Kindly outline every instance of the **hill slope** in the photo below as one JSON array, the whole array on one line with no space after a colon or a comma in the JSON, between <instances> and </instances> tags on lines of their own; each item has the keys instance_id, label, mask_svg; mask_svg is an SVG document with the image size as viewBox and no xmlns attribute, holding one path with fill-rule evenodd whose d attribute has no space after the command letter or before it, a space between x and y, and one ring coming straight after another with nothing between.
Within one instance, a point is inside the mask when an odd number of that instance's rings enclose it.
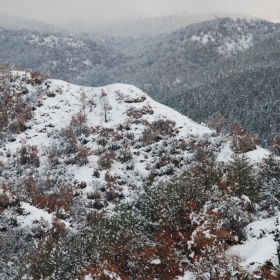
<instances>
[{"instance_id":1,"label":"hill slope","mask_svg":"<svg viewBox=\"0 0 280 280\"><path fill-rule=\"evenodd\" d=\"M234 145L234 137L217 133L169 108L154 101L139 89L130 85L116 84L99 88L80 87L63 81L49 79L37 72L13 71L6 66L1 66L0 91L1 95L0 150L0 274L2 279L31 277L38 279L56 276L59 280L78 278L83 280L103 274L128 279L132 276L142 278L160 279L162 275L171 279L182 276L185 268L197 276L209 272L209 268L219 272L219 279L230 270L244 272L236 255L224 262L224 255L231 246L246 241L248 233L245 228L249 223L275 214L278 205L269 195L279 198L280 163L277 158L262 159L271 153L252 144L247 153L240 154ZM215 267L209 266L209 260L215 262ZM278 240L274 231L273 236Z\"/></svg>"},{"instance_id":2,"label":"hill slope","mask_svg":"<svg viewBox=\"0 0 280 280\"><path fill-rule=\"evenodd\" d=\"M199 122L204 121L213 113L218 111L228 119L229 123L233 121L239 121L250 131L254 131L259 134L263 145L267 145L269 140L279 133L279 121L280 123L278 108L279 98L279 33L263 41L258 43L243 53L239 54L220 62L197 73L179 85L170 92L166 93L165 97L161 99L162 102L174 108Z\"/></svg>"}]
</instances>

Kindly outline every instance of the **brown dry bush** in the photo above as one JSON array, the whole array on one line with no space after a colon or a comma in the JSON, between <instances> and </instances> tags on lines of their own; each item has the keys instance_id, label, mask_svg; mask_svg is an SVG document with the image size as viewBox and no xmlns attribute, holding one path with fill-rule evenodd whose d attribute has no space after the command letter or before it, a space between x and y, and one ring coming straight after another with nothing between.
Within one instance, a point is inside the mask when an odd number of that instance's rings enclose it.
<instances>
[{"instance_id":1,"label":"brown dry bush","mask_svg":"<svg viewBox=\"0 0 280 280\"><path fill-rule=\"evenodd\" d=\"M70 127L65 128L67 129L62 129L61 133L63 138L63 141L61 142L61 146L65 154L72 154L77 152L77 147L78 141L77 143L76 135L72 128Z\"/></svg>"},{"instance_id":2,"label":"brown dry bush","mask_svg":"<svg viewBox=\"0 0 280 280\"><path fill-rule=\"evenodd\" d=\"M241 124L237 122L233 122L230 126L230 136L234 136L232 137L239 136L244 136L246 134L246 130L245 129Z\"/></svg>"},{"instance_id":3,"label":"brown dry bush","mask_svg":"<svg viewBox=\"0 0 280 280\"><path fill-rule=\"evenodd\" d=\"M30 73L31 79L30 79L26 82L29 83L33 86L40 85L47 79L50 77L48 75L44 75L39 72L41 71L35 71Z\"/></svg>"},{"instance_id":4,"label":"brown dry bush","mask_svg":"<svg viewBox=\"0 0 280 280\"><path fill-rule=\"evenodd\" d=\"M104 169L110 169L113 163L114 163L114 159L116 158L116 153L111 149L107 150L100 156L100 157L98 161L98 164Z\"/></svg>"},{"instance_id":5,"label":"brown dry bush","mask_svg":"<svg viewBox=\"0 0 280 280\"><path fill-rule=\"evenodd\" d=\"M57 188L56 192L55 192L51 194L40 195L32 197L32 204L38 208L47 210L50 213L54 212L58 212L62 209L66 212L71 214L71 209L73 202L74 197L72 185L68 184L69 185L59 185Z\"/></svg>"},{"instance_id":6,"label":"brown dry bush","mask_svg":"<svg viewBox=\"0 0 280 280\"><path fill-rule=\"evenodd\" d=\"M253 134L246 134L243 136L237 136L233 137L231 147L236 153L245 153L256 149L257 148L257 144L259 140L259 138L257 134L251 133Z\"/></svg>"},{"instance_id":7,"label":"brown dry bush","mask_svg":"<svg viewBox=\"0 0 280 280\"><path fill-rule=\"evenodd\" d=\"M110 190L114 190L116 189L118 185L117 186L117 181L115 177L108 172L110 171L107 171L105 175L105 179L107 188Z\"/></svg>"},{"instance_id":8,"label":"brown dry bush","mask_svg":"<svg viewBox=\"0 0 280 280\"><path fill-rule=\"evenodd\" d=\"M148 128L143 134L142 138L141 139L144 144L147 145L157 142L163 139L164 137L169 136L175 136L178 132L175 128L176 123L175 121L159 119L159 120L152 122L153 123L145 122L145 123Z\"/></svg>"},{"instance_id":9,"label":"brown dry bush","mask_svg":"<svg viewBox=\"0 0 280 280\"><path fill-rule=\"evenodd\" d=\"M9 207L13 207L20 206L20 202L14 191L11 190L6 184L2 184L0 188L0 212L8 208Z\"/></svg>"},{"instance_id":10,"label":"brown dry bush","mask_svg":"<svg viewBox=\"0 0 280 280\"><path fill-rule=\"evenodd\" d=\"M70 124L70 126L76 134L76 136L80 136L85 131L86 127L85 125L87 120L86 115L80 111L80 112L76 113L78 114L73 115Z\"/></svg>"},{"instance_id":11,"label":"brown dry bush","mask_svg":"<svg viewBox=\"0 0 280 280\"><path fill-rule=\"evenodd\" d=\"M152 133L158 133L165 136L171 136L176 132L175 128L176 122L171 120L166 120L160 119L158 120L153 122L149 124L148 124Z\"/></svg>"},{"instance_id":12,"label":"brown dry bush","mask_svg":"<svg viewBox=\"0 0 280 280\"><path fill-rule=\"evenodd\" d=\"M39 168L40 162L38 154L38 150L37 146L33 146L27 145L24 144L19 151L19 160L20 164L24 165L28 164L32 165Z\"/></svg>"},{"instance_id":13,"label":"brown dry bush","mask_svg":"<svg viewBox=\"0 0 280 280\"><path fill-rule=\"evenodd\" d=\"M208 122L208 127L212 129L216 130L217 133L220 133L223 128L226 124L226 122L225 118L222 117L219 112L216 112L209 117Z\"/></svg>"},{"instance_id":14,"label":"brown dry bush","mask_svg":"<svg viewBox=\"0 0 280 280\"><path fill-rule=\"evenodd\" d=\"M134 107L130 107L127 111L127 116L137 119L143 118L142 117L142 116L148 114L152 115L155 112L151 109L153 108L148 104L149 105L146 105L139 109L137 109Z\"/></svg>"},{"instance_id":15,"label":"brown dry bush","mask_svg":"<svg viewBox=\"0 0 280 280\"><path fill-rule=\"evenodd\" d=\"M77 154L76 154L74 159L74 163L80 165L84 165L88 163L88 156L92 155L92 151L91 153L85 146L81 145L80 144L77 148Z\"/></svg>"},{"instance_id":16,"label":"brown dry bush","mask_svg":"<svg viewBox=\"0 0 280 280\"><path fill-rule=\"evenodd\" d=\"M270 140L269 145L269 150L276 154L276 155L280 155L280 136L278 136L274 137L274 138Z\"/></svg>"}]
</instances>

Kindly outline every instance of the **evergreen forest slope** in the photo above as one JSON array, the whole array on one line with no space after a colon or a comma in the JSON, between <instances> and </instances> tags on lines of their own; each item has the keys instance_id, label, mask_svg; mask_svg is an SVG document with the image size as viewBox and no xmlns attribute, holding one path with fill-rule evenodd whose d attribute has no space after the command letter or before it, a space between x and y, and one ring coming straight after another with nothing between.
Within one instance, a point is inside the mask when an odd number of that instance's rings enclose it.
<instances>
[{"instance_id":1,"label":"evergreen forest slope","mask_svg":"<svg viewBox=\"0 0 280 280\"><path fill-rule=\"evenodd\" d=\"M2 29L0 33L0 63L9 63L13 65L20 65L47 73L53 78L66 79L79 85L96 86L101 86L114 83L125 83L132 84L140 88L152 96L158 96L178 83L183 82L185 78L208 65L217 63L221 59L245 50L259 41L279 30L279 25L260 20L250 21L243 19L234 20L229 18L222 18L186 26L169 34L149 35L138 38L129 38L107 37L94 41L89 39L86 34L78 36L36 32L32 31L14 31Z\"/></svg>"},{"instance_id":2,"label":"evergreen forest slope","mask_svg":"<svg viewBox=\"0 0 280 280\"><path fill-rule=\"evenodd\" d=\"M205 69L186 79L183 83L179 84L171 91L166 93L164 97L159 98L163 103L167 104L182 113L199 122L207 122L207 117L215 112L220 112L229 122L238 121L244 125L250 131L257 132L260 136L263 145L268 145L270 139L276 136L279 132L280 116L279 114L280 84L279 54L280 50L279 39L280 41L280 34L278 33L269 38L258 43L250 48L246 51L233 56Z\"/></svg>"}]
</instances>

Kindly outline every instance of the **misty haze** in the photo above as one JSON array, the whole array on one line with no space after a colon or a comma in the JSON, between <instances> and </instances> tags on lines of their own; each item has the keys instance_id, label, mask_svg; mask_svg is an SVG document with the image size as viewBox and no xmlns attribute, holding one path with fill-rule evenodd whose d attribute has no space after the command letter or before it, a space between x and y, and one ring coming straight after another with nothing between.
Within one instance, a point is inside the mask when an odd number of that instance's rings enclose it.
<instances>
[{"instance_id":1,"label":"misty haze","mask_svg":"<svg viewBox=\"0 0 280 280\"><path fill-rule=\"evenodd\" d=\"M102 1L90 0L0 0L0 280L148 280L275 280L280 279L280 227L279 223L280 203L280 2L275 0L106 0Z\"/></svg>"}]
</instances>

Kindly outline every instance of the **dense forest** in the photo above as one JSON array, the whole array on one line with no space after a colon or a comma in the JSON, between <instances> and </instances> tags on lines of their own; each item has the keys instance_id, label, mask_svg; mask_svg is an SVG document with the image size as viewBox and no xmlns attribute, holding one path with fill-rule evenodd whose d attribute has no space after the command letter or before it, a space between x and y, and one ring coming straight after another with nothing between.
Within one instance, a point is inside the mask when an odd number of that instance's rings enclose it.
<instances>
[{"instance_id":1,"label":"dense forest","mask_svg":"<svg viewBox=\"0 0 280 280\"><path fill-rule=\"evenodd\" d=\"M280 123L278 106L279 100L279 51L279 32L269 38L258 43L246 51L237 55L233 56L199 72L194 76L190 77L171 91L166 93L164 97L158 98L164 103L176 109L182 113L199 122L206 122L209 115L218 111L230 121L240 121L247 129L258 133L261 139L261 143L266 146L269 144L269 140L279 133L279 123Z\"/></svg>"},{"instance_id":2,"label":"dense forest","mask_svg":"<svg viewBox=\"0 0 280 280\"><path fill-rule=\"evenodd\" d=\"M168 34L142 36L141 38L129 38L107 37L94 41L88 38L90 36L69 36L52 33L43 33L25 30L21 31L1 30L0 35L0 63L9 63L15 65L20 65L49 74L53 78L65 79L80 85L93 86L102 86L114 83L123 83L132 84L142 89L151 96L160 95L175 84L182 82L190 75L210 64L216 63L221 59L245 50L249 47L279 30L279 25L260 20L250 21L238 19L223 18L190 25Z\"/></svg>"}]
</instances>

